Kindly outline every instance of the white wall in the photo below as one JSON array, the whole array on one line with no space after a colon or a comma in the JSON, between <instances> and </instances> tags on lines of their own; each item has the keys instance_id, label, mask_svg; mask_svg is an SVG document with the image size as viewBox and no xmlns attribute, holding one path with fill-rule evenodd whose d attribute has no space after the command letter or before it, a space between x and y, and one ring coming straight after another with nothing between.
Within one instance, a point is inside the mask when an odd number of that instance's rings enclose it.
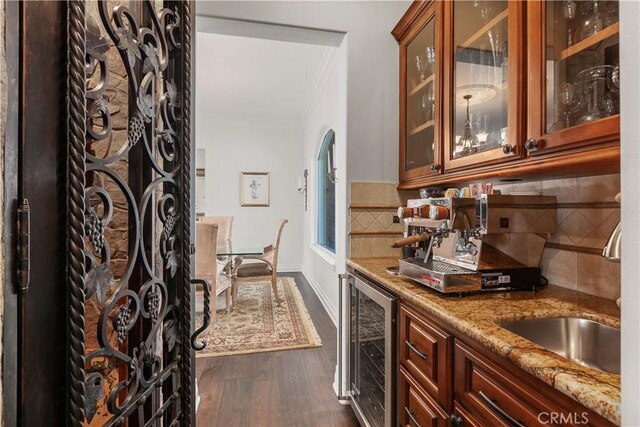
<instances>
[{"instance_id":1,"label":"white wall","mask_svg":"<svg viewBox=\"0 0 640 427\"><path fill-rule=\"evenodd\" d=\"M336 189L337 235L337 252L334 258L322 256L322 251L314 247L314 206L305 215L304 272L333 320L337 322L338 274L345 271L347 227L347 206L349 182L356 181L396 182L398 178L398 113L399 57L398 46L390 32L412 2L402 1L308 1L302 2L262 1L222 1L197 3L197 14L215 17L244 20L336 31L346 33L339 50L338 82L329 80L323 88L315 94L317 105L314 111L307 111L304 130L305 140L304 160L310 171L309 201L314 204L315 193L311 184L316 181L312 157L325 132L331 127L336 131L336 144L338 152L338 185ZM339 100L336 105L337 112L328 104L336 93ZM342 378L335 392L342 394L346 378Z\"/></svg>"},{"instance_id":2,"label":"white wall","mask_svg":"<svg viewBox=\"0 0 640 427\"><path fill-rule=\"evenodd\" d=\"M212 116L207 113L207 96L198 96L196 111L196 143L198 149L205 149L206 180L205 212L207 216L234 216L233 241L257 242L264 245L273 243L280 217L290 220L283 232L278 271L300 271L302 264L303 201L297 190L297 177L301 172L303 161L302 128L299 123L287 121L262 121L243 118ZM270 173L270 207L241 207L240 192L240 175L242 171Z\"/></svg>"},{"instance_id":3,"label":"white wall","mask_svg":"<svg viewBox=\"0 0 640 427\"><path fill-rule=\"evenodd\" d=\"M398 148L398 46L390 32L409 6L410 1L348 1L340 2L306 1L302 2L258 1L217 1L213 2L197 2L197 14L202 15L257 21L345 32L348 38L348 81L347 108L349 126L347 130L348 150L348 181L397 181Z\"/></svg>"},{"instance_id":4,"label":"white wall","mask_svg":"<svg viewBox=\"0 0 640 427\"><path fill-rule=\"evenodd\" d=\"M622 426L640 426L640 366L637 361L640 350L640 287L638 281L640 274L640 222L640 175L638 167L640 163L640 148L638 138L640 134L640 108L639 104L640 96L640 30L638 24L640 20L640 4L636 1L621 1L620 6L621 85L625 88L621 93L621 155L622 225L623 234L622 249L622 304L621 308L622 314L622 373L621 377L622 393Z\"/></svg>"},{"instance_id":5,"label":"white wall","mask_svg":"<svg viewBox=\"0 0 640 427\"><path fill-rule=\"evenodd\" d=\"M338 296L337 278L344 263L345 249L344 233L337 231L346 224L346 212L344 205L346 138L344 112L346 105L346 97L341 85L346 78L343 57L346 50L346 42L341 48L332 48L324 59L319 77L314 86L311 99L303 122L305 168L309 168L308 190L309 208L304 217L304 253L303 272L322 302L333 321L337 324ZM318 171L316 165L319 150L325 135L331 129L335 130L338 176L336 187L336 254L332 254L325 249L316 245L317 203L317 177Z\"/></svg>"}]
</instances>

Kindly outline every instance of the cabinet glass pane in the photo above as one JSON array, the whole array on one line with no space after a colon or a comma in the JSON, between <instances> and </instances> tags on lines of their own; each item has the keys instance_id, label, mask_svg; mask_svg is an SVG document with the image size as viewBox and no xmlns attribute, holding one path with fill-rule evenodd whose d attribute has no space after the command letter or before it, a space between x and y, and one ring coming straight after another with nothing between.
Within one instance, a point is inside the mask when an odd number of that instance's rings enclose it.
<instances>
[{"instance_id":1,"label":"cabinet glass pane","mask_svg":"<svg viewBox=\"0 0 640 427\"><path fill-rule=\"evenodd\" d=\"M479 152L495 149L507 143L508 57L508 1L481 1L454 1L453 29L454 33L454 123L453 158L459 158Z\"/></svg>"},{"instance_id":2,"label":"cabinet glass pane","mask_svg":"<svg viewBox=\"0 0 640 427\"><path fill-rule=\"evenodd\" d=\"M405 171L428 165L434 164L435 148L434 131L436 104L435 81L435 63L436 59L434 38L435 30L435 17L422 30L411 42L407 47L406 114Z\"/></svg>"},{"instance_id":3,"label":"cabinet glass pane","mask_svg":"<svg viewBox=\"0 0 640 427\"><path fill-rule=\"evenodd\" d=\"M597 121L619 113L619 44L618 1L582 1L546 1L546 132L552 132L582 124Z\"/></svg>"}]
</instances>

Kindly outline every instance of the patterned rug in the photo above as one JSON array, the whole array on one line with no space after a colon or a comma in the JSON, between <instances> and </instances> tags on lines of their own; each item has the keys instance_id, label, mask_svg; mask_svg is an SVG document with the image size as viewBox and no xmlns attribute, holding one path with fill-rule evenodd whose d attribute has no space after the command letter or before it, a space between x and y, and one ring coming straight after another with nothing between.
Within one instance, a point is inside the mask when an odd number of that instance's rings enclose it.
<instances>
[{"instance_id":1,"label":"patterned rug","mask_svg":"<svg viewBox=\"0 0 640 427\"><path fill-rule=\"evenodd\" d=\"M196 353L197 357L210 357L315 347L321 346L321 341L305 306L301 295L293 278L286 277L278 279L278 291L283 301L280 307L276 305L270 282L258 282L239 285L237 305L229 314L225 309L217 309L211 325L200 337L208 344L203 351ZM196 325L202 325L202 312L196 315Z\"/></svg>"}]
</instances>

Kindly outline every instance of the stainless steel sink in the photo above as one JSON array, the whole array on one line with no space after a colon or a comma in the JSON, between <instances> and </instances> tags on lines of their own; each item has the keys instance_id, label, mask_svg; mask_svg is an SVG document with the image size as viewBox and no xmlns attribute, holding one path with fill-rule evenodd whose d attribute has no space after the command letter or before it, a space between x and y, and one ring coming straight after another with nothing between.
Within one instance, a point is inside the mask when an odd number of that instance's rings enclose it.
<instances>
[{"instance_id":1,"label":"stainless steel sink","mask_svg":"<svg viewBox=\"0 0 640 427\"><path fill-rule=\"evenodd\" d=\"M620 374L620 330L594 321L578 318L564 317L562 318L531 319L503 322L499 323L500 326L537 344L561 356L585 366L616 374Z\"/></svg>"}]
</instances>

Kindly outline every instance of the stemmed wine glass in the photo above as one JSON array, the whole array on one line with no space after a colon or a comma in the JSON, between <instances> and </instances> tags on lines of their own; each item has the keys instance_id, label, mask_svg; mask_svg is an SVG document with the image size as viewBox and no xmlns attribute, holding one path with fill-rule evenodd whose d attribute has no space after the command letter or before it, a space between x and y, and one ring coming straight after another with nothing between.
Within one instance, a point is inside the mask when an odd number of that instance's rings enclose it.
<instances>
[{"instance_id":1,"label":"stemmed wine glass","mask_svg":"<svg viewBox=\"0 0 640 427\"><path fill-rule=\"evenodd\" d=\"M435 74L435 67L434 69L435 63L435 47L431 46L427 46L429 47L426 47L426 61L429 68L431 74Z\"/></svg>"},{"instance_id":2,"label":"stemmed wine glass","mask_svg":"<svg viewBox=\"0 0 640 427\"><path fill-rule=\"evenodd\" d=\"M419 77L420 83L424 82L426 78L426 63L425 58L420 55L416 55L416 67L419 74Z\"/></svg>"},{"instance_id":3,"label":"stemmed wine glass","mask_svg":"<svg viewBox=\"0 0 640 427\"><path fill-rule=\"evenodd\" d=\"M436 119L434 118L435 111L435 98L434 89L432 84L429 84L425 92L422 97L421 107L424 112L425 122Z\"/></svg>"},{"instance_id":4,"label":"stemmed wine glass","mask_svg":"<svg viewBox=\"0 0 640 427\"><path fill-rule=\"evenodd\" d=\"M563 5L563 11L564 17L568 20L572 20L575 18L576 12L576 5L575 1L571 0L566 0Z\"/></svg>"},{"instance_id":5,"label":"stemmed wine glass","mask_svg":"<svg viewBox=\"0 0 640 427\"><path fill-rule=\"evenodd\" d=\"M591 5L591 14L582 24L580 31L580 39L583 40L594 35L603 29L603 21L599 9L599 4L598 0L594 0Z\"/></svg>"},{"instance_id":6,"label":"stemmed wine glass","mask_svg":"<svg viewBox=\"0 0 640 427\"><path fill-rule=\"evenodd\" d=\"M572 84L567 82L563 82L559 88L559 102L563 107L565 119L565 126L566 128L570 127L570 106L574 100L575 92L575 88Z\"/></svg>"}]
</instances>

